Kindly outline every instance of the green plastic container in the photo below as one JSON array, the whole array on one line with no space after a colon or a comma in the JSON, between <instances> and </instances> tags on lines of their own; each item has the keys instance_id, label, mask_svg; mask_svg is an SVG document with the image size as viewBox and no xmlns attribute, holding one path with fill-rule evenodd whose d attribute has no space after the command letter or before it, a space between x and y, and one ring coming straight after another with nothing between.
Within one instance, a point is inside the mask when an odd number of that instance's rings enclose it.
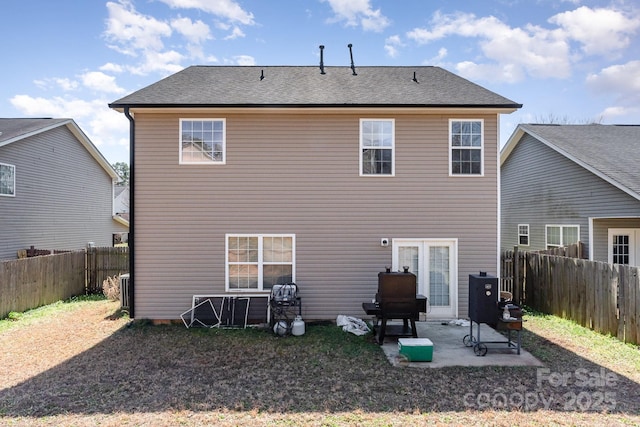
<instances>
[{"instance_id":1,"label":"green plastic container","mask_svg":"<svg viewBox=\"0 0 640 427\"><path fill-rule=\"evenodd\" d=\"M398 345L399 353L407 358L411 362L431 362L433 355L433 344L431 340L426 338L398 338Z\"/></svg>"}]
</instances>

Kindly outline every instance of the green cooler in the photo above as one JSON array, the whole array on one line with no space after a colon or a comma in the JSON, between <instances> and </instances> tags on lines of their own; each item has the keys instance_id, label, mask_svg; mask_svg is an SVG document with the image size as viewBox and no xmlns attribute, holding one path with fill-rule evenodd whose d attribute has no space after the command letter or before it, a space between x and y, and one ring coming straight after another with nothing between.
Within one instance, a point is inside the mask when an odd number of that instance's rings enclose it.
<instances>
[{"instance_id":1,"label":"green cooler","mask_svg":"<svg viewBox=\"0 0 640 427\"><path fill-rule=\"evenodd\" d=\"M433 353L433 344L431 340L426 338L398 338L398 345L399 353L407 358L411 362L428 362L432 361Z\"/></svg>"}]
</instances>

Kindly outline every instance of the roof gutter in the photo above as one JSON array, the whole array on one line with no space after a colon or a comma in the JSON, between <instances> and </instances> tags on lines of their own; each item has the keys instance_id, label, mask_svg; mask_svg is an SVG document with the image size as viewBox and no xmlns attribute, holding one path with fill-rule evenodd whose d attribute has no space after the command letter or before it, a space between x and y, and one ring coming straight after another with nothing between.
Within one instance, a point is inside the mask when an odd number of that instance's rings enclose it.
<instances>
[{"instance_id":1,"label":"roof gutter","mask_svg":"<svg viewBox=\"0 0 640 427\"><path fill-rule=\"evenodd\" d=\"M130 149L129 182L129 199L130 203L129 218L129 235L128 239L129 255L129 318L135 318L135 229L134 225L135 211L135 128L135 122L133 117L130 113L128 105L124 109L124 113L130 123Z\"/></svg>"},{"instance_id":2,"label":"roof gutter","mask_svg":"<svg viewBox=\"0 0 640 427\"><path fill-rule=\"evenodd\" d=\"M465 108L488 109L501 109L514 110L522 108L523 105L515 103L511 104L354 104L249 104L169 104L135 103L131 104L125 103L114 103L109 105L110 108L122 111L129 108L140 109L152 108L155 109L173 109L214 108L222 108L265 109L269 108L296 109L347 108L396 108L400 109L423 108L454 109Z\"/></svg>"}]
</instances>

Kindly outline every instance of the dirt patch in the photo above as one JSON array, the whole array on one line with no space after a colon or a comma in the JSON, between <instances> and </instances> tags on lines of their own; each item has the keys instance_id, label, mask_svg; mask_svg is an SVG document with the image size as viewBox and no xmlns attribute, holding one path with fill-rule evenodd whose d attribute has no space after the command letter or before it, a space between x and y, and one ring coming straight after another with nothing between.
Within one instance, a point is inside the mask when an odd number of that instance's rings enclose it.
<instances>
[{"instance_id":1,"label":"dirt patch","mask_svg":"<svg viewBox=\"0 0 640 427\"><path fill-rule=\"evenodd\" d=\"M565 349L556 344L556 337L537 335L533 321L523 334L523 345L546 363L546 372L534 367L500 367L421 369L391 367L371 337L358 337L336 330L336 326L308 326L305 336L278 338L264 331L186 329L180 325L154 326L137 323L127 326L127 320L113 316L118 303L102 301L0 332L0 423L15 425L147 425L151 426L174 425L371 425L400 426L433 423L437 424L546 425L640 424L640 374L616 368L616 361L592 361L583 352L572 353L571 342L563 342ZM602 381L616 380L607 384L596 382L603 374Z\"/></svg>"}]
</instances>

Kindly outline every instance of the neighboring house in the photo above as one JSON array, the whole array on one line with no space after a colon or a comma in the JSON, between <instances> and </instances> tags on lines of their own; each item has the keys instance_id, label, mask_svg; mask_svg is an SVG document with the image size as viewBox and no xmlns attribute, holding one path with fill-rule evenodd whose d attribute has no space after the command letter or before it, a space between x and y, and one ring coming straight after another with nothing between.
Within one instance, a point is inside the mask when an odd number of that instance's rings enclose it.
<instances>
[{"instance_id":1,"label":"neighboring house","mask_svg":"<svg viewBox=\"0 0 640 427\"><path fill-rule=\"evenodd\" d=\"M516 245L525 250L536 250L582 242L589 260L640 266L640 136L640 125L549 125L523 124L518 126L501 152L501 183L502 249L511 249Z\"/></svg>"},{"instance_id":2,"label":"neighboring house","mask_svg":"<svg viewBox=\"0 0 640 427\"><path fill-rule=\"evenodd\" d=\"M17 251L34 246L39 249L73 250L86 247L88 242L93 242L98 246L112 246L112 233L128 231L128 222L114 216L113 205L113 185L118 179L116 172L72 119L30 118L1 118L0 126L0 259L17 259Z\"/></svg>"},{"instance_id":3,"label":"neighboring house","mask_svg":"<svg viewBox=\"0 0 640 427\"><path fill-rule=\"evenodd\" d=\"M114 212L117 214L128 214L129 210L129 186L116 185L114 188Z\"/></svg>"},{"instance_id":4,"label":"neighboring house","mask_svg":"<svg viewBox=\"0 0 640 427\"><path fill-rule=\"evenodd\" d=\"M114 211L116 216L120 219L129 222L129 185L116 185L114 188ZM113 245L122 245L128 243L128 232L123 232L119 233L114 233L113 238Z\"/></svg>"},{"instance_id":5,"label":"neighboring house","mask_svg":"<svg viewBox=\"0 0 640 427\"><path fill-rule=\"evenodd\" d=\"M131 125L131 219L134 262L133 275L135 318L175 319L191 305L192 295L266 293L276 283L293 282L299 285L303 315L309 319L334 319L339 314L363 316L362 302L371 301L377 289L377 274L389 267L397 271L406 265L417 275L419 292L428 297L430 318L454 318L467 315L468 275L481 271L498 272L498 131L500 114L513 112L522 106L436 66L394 67L192 66L110 104L127 115Z\"/></svg>"}]
</instances>

